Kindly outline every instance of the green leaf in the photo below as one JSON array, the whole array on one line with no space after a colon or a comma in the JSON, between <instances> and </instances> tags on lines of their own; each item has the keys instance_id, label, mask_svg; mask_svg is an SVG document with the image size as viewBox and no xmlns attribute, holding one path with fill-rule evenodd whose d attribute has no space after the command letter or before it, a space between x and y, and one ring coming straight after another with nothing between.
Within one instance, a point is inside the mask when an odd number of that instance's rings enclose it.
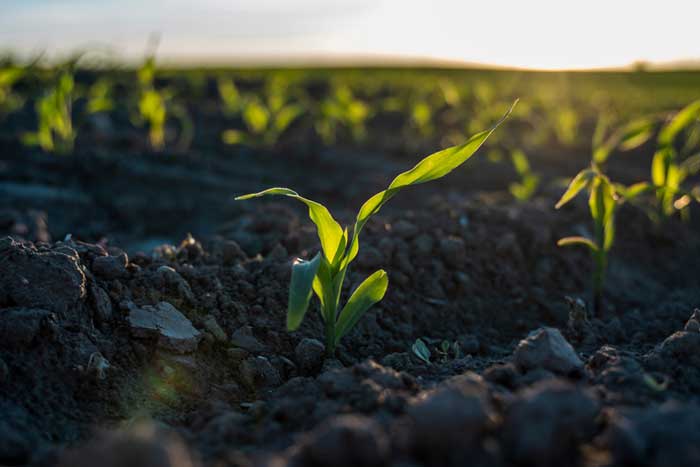
<instances>
[{"instance_id":1,"label":"green leaf","mask_svg":"<svg viewBox=\"0 0 700 467\"><path fill-rule=\"evenodd\" d=\"M321 259L320 251L312 260L308 261L297 259L292 266L292 270L289 293L287 317L287 327L288 331L294 331L299 327L307 310L312 293L312 284L318 270Z\"/></svg>"},{"instance_id":2,"label":"green leaf","mask_svg":"<svg viewBox=\"0 0 700 467\"><path fill-rule=\"evenodd\" d=\"M376 194L367 200L359 210L355 224L349 250L342 263L344 269L356 256L359 250L359 234L370 217L379 212L382 206L397 194L403 188L428 182L443 177L467 161L482 145L495 130L511 113L517 103L517 99L505 114L489 129L476 134L469 138L464 144L451 147L427 156L411 169L398 175L391 183L387 189Z\"/></svg>"},{"instance_id":3,"label":"green leaf","mask_svg":"<svg viewBox=\"0 0 700 467\"><path fill-rule=\"evenodd\" d=\"M626 200L631 200L641 195L655 190L655 187L651 184L647 182L638 182L628 187L620 186L618 189Z\"/></svg>"},{"instance_id":4,"label":"green leaf","mask_svg":"<svg viewBox=\"0 0 700 467\"><path fill-rule=\"evenodd\" d=\"M290 197L298 200L306 204L309 210L309 217L317 227L317 232L325 257L329 262L334 260L344 235L343 229L332 216L326 207L319 203L302 197L298 193L288 188L276 187L260 191L262 192L248 194L236 197L235 200L245 200L270 195L281 195Z\"/></svg>"},{"instance_id":5,"label":"green leaf","mask_svg":"<svg viewBox=\"0 0 700 467\"><path fill-rule=\"evenodd\" d=\"M521 150L516 150L511 153L511 157L513 165L516 171L519 175L523 176L531 171L528 159L524 152Z\"/></svg>"},{"instance_id":6,"label":"green leaf","mask_svg":"<svg viewBox=\"0 0 700 467\"><path fill-rule=\"evenodd\" d=\"M592 169L585 169L577 174L572 180L567 189L555 206L556 210L560 208L571 200L592 181L596 174Z\"/></svg>"},{"instance_id":7,"label":"green leaf","mask_svg":"<svg viewBox=\"0 0 700 467\"><path fill-rule=\"evenodd\" d=\"M421 339L417 339L412 346L412 351L419 359L428 364L430 364L431 353L425 343Z\"/></svg>"},{"instance_id":8,"label":"green leaf","mask_svg":"<svg viewBox=\"0 0 700 467\"><path fill-rule=\"evenodd\" d=\"M378 270L366 279L353 293L338 317L335 334L335 343L337 344L344 335L351 330L365 312L374 304L382 300L388 287L388 276L384 270Z\"/></svg>"},{"instance_id":9,"label":"green leaf","mask_svg":"<svg viewBox=\"0 0 700 467\"><path fill-rule=\"evenodd\" d=\"M646 118L642 118L633 121L623 127L619 134L619 146L621 150L626 151L633 149L642 145L652 136L655 124L653 120Z\"/></svg>"},{"instance_id":10,"label":"green leaf","mask_svg":"<svg viewBox=\"0 0 700 467\"><path fill-rule=\"evenodd\" d=\"M560 239L557 243L558 246L582 245L586 246L592 250L592 251L597 252L598 248L596 244L591 240L585 237L581 236L574 236L572 237L567 237Z\"/></svg>"},{"instance_id":11,"label":"green leaf","mask_svg":"<svg viewBox=\"0 0 700 467\"><path fill-rule=\"evenodd\" d=\"M655 186L665 186L667 174L669 164L672 157L672 148L664 148L659 150L654 154L652 162L652 181Z\"/></svg>"},{"instance_id":12,"label":"green leaf","mask_svg":"<svg viewBox=\"0 0 700 467\"><path fill-rule=\"evenodd\" d=\"M700 117L700 100L697 100L688 105L676 114L672 120L664 127L662 129L658 137L658 143L663 146L668 146L672 145L674 140L678 133L682 131Z\"/></svg>"}]
</instances>

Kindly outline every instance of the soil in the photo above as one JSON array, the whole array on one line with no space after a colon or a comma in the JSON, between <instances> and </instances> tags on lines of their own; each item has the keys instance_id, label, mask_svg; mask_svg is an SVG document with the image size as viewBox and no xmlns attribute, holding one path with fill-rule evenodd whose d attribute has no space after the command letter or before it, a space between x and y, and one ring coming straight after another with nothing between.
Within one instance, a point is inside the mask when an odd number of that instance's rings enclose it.
<instances>
[{"instance_id":1,"label":"soil","mask_svg":"<svg viewBox=\"0 0 700 467\"><path fill-rule=\"evenodd\" d=\"M699 229L697 211L687 223L672 218L661 231L633 206L622 206L601 317L585 311L591 264L585 250L556 248L556 239L589 229L587 205L582 198L558 212L552 208L562 189L554 180L572 175L588 162L586 152L563 153L555 148L531 154L532 164L548 181L534 198L521 204L506 192L514 174L478 156L445 180L403 192L365 227L360 255L347 276L346 295L378 267L388 270L389 292L341 343L334 358L325 358L321 344L323 327L315 302L298 332L287 333L284 326L291 260L314 255L319 246L305 210L288 199L235 203L232 196L273 186L287 186L328 205L339 220L350 225L359 204L423 155L338 144L335 148L283 146L267 150L220 146L215 136L224 123L210 118L188 152L149 153L135 129L116 126L106 135L86 128L70 156L49 155L21 146L8 123L0 143L0 465L63 466L107 466L464 466L700 466L700 320ZM643 147L639 155L610 168L626 182L645 172L651 152ZM410 349L418 337L432 350L431 364L419 360ZM440 354L442 340L451 348Z\"/></svg>"}]
</instances>

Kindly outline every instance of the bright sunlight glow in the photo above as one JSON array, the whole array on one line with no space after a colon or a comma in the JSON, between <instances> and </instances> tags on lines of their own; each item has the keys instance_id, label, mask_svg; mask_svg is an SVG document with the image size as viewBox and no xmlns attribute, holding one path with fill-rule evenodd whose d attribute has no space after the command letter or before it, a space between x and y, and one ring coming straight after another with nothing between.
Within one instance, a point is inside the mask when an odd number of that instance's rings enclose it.
<instances>
[{"instance_id":1,"label":"bright sunlight glow","mask_svg":"<svg viewBox=\"0 0 700 467\"><path fill-rule=\"evenodd\" d=\"M345 60L384 61L389 57L400 59L441 60L544 69L572 69L625 66L637 61L667 63L700 60L700 41L696 38L700 19L700 2L693 0L590 0L583 2L552 0L444 0L422 1L400 0L122 0L8 0L3 3L3 13L0 19L0 48L26 54L45 51L51 54L66 53L79 47L108 47L121 58L138 59L144 55L149 34L160 33L158 57L178 61L211 61L285 63L292 61Z\"/></svg>"}]
</instances>

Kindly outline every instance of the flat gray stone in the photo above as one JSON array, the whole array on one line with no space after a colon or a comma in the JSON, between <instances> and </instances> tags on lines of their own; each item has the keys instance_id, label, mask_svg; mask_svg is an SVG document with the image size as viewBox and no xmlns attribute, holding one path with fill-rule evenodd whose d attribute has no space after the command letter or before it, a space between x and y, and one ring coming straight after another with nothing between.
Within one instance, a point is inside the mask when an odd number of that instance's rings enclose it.
<instances>
[{"instance_id":1,"label":"flat gray stone","mask_svg":"<svg viewBox=\"0 0 700 467\"><path fill-rule=\"evenodd\" d=\"M155 306L133 307L130 311L127 319L131 327L132 334L136 337L157 337L159 347L179 353L186 353L193 352L197 347L202 335L183 314L168 302L160 302Z\"/></svg>"},{"instance_id":2,"label":"flat gray stone","mask_svg":"<svg viewBox=\"0 0 700 467\"><path fill-rule=\"evenodd\" d=\"M528 336L519 343L514 353L514 361L519 368L526 371L540 368L561 374L568 374L582 369L583 363L572 347L557 328L543 327L531 332Z\"/></svg>"}]
</instances>

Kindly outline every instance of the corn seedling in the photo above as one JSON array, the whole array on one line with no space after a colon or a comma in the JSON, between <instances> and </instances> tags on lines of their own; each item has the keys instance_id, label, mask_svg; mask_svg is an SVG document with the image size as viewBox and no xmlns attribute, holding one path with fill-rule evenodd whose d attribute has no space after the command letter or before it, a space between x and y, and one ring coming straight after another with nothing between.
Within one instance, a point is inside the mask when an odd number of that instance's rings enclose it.
<instances>
[{"instance_id":1,"label":"corn seedling","mask_svg":"<svg viewBox=\"0 0 700 467\"><path fill-rule=\"evenodd\" d=\"M66 66L58 75L53 84L37 101L35 107L38 120L38 126L37 131L23 135L23 142L28 145L39 145L44 151L64 154L72 151L76 134L74 129L72 117L72 110L74 99L74 82L72 66Z\"/></svg>"},{"instance_id":2,"label":"corn seedling","mask_svg":"<svg viewBox=\"0 0 700 467\"><path fill-rule=\"evenodd\" d=\"M292 331L299 327L308 308L312 294L316 295L320 302L321 316L325 323L326 350L329 355L333 354L338 343L355 325L368 309L383 298L388 286L388 277L384 270L376 271L357 287L343 307L339 310L340 296L348 268L359 252L359 235L370 217L379 212L382 206L404 188L442 178L468 160L512 111L513 106L494 126L471 137L462 145L450 147L426 157L410 170L399 174L386 189L369 198L362 206L357 215L351 236L333 217L326 207L321 204L301 196L289 188L272 188L256 193L239 196L236 200L245 200L270 195L282 195L298 200L308 207L310 218L316 226L322 250L309 261L297 259L292 266L287 315L287 330Z\"/></svg>"},{"instance_id":3,"label":"corn seedling","mask_svg":"<svg viewBox=\"0 0 700 467\"><path fill-rule=\"evenodd\" d=\"M538 188L540 180L539 175L532 171L526 155L522 150L514 150L511 154L511 159L513 166L520 178L520 180L509 185L509 192L519 201L527 201L534 195Z\"/></svg>"},{"instance_id":4,"label":"corn seedling","mask_svg":"<svg viewBox=\"0 0 700 467\"><path fill-rule=\"evenodd\" d=\"M293 102L287 94L287 82L281 79L272 79L267 84L263 100L257 96L241 96L232 81L219 81L219 89L224 105L224 112L231 117L240 114L246 127L246 132L233 129L225 130L222 135L223 142L227 144L241 144L273 146L288 128L303 113L303 108L300 104Z\"/></svg>"},{"instance_id":5,"label":"corn seedling","mask_svg":"<svg viewBox=\"0 0 700 467\"><path fill-rule=\"evenodd\" d=\"M151 55L146 59L137 72L139 87L138 110L138 116L136 120L141 126L145 125L148 129L148 136L149 142L152 148L157 151L162 150L165 144L165 126L167 115L166 103L167 97L165 93L157 89L154 85L156 69L154 56Z\"/></svg>"},{"instance_id":6,"label":"corn seedling","mask_svg":"<svg viewBox=\"0 0 700 467\"><path fill-rule=\"evenodd\" d=\"M592 279L593 304L594 312L600 314L602 310L603 289L608 260L608 253L613 245L615 233L615 212L619 196L610 180L594 165L590 168L582 171L574 177L569 186L556 205L557 210L570 201L582 190L587 189L589 193L589 207L593 223L593 238L581 236L567 237L560 239L557 244L558 246L581 245L588 247L592 253L594 265Z\"/></svg>"},{"instance_id":7,"label":"corn seedling","mask_svg":"<svg viewBox=\"0 0 700 467\"><path fill-rule=\"evenodd\" d=\"M18 66L8 66L8 67L0 69L0 117L16 110L22 106L24 102L24 99L13 91L13 86L25 75L25 69Z\"/></svg>"},{"instance_id":8,"label":"corn seedling","mask_svg":"<svg viewBox=\"0 0 700 467\"><path fill-rule=\"evenodd\" d=\"M369 106L354 96L351 89L347 85L339 84L334 86L334 88L330 96L321 102L314 120L314 126L315 130L325 144L331 144L335 142L341 129L348 130L354 141L362 141L367 137L366 122L371 115Z\"/></svg>"},{"instance_id":9,"label":"corn seedling","mask_svg":"<svg viewBox=\"0 0 700 467\"><path fill-rule=\"evenodd\" d=\"M662 128L657 138L658 148L652 160L651 176L653 188L656 192L657 202L656 219L663 220L673 215L676 211L687 212L685 209L693 199L697 199L697 192L689 192L683 188L683 184L687 177L700 171L700 153L693 155L688 154L697 148L692 143L692 137L680 150L675 146L678 135L696 125L700 119L700 99L688 105L672 118L673 119ZM690 132L691 136L698 133ZM697 125L693 130L697 131Z\"/></svg>"}]
</instances>

